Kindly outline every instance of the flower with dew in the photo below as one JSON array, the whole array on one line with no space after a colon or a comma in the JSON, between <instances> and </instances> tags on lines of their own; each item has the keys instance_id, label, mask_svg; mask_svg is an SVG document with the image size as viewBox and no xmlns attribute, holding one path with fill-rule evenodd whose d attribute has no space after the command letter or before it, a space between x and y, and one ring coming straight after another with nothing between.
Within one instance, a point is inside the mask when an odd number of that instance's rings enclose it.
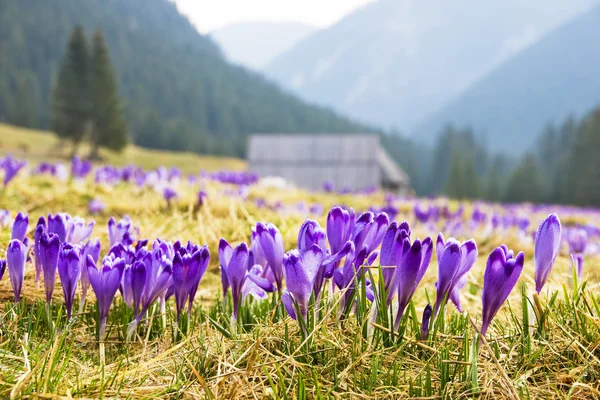
<instances>
[{"instance_id":1,"label":"flower with dew","mask_svg":"<svg viewBox=\"0 0 600 400\"><path fill-rule=\"evenodd\" d=\"M58 265L58 261L60 245L60 239L56 234L43 232L40 238L40 242L38 247L40 264L43 272L44 280L44 285L46 297L46 303L50 305L55 285L56 273Z\"/></svg>"},{"instance_id":2,"label":"flower with dew","mask_svg":"<svg viewBox=\"0 0 600 400\"><path fill-rule=\"evenodd\" d=\"M68 243L62 243L58 255L58 271L62 287L65 300L65 305L67 312L67 319L70 320L72 314L72 310L76 289L81 276L81 270L83 266L82 259L81 249L74 246Z\"/></svg>"},{"instance_id":3,"label":"flower with dew","mask_svg":"<svg viewBox=\"0 0 600 400\"><path fill-rule=\"evenodd\" d=\"M10 281L13 289L15 303L20 301L22 287L24 282L25 266L28 250L27 246L17 239L12 239L8 246L6 259L9 272Z\"/></svg>"},{"instance_id":4,"label":"flower with dew","mask_svg":"<svg viewBox=\"0 0 600 400\"><path fill-rule=\"evenodd\" d=\"M552 212L540 225L536 233L534 245L534 262L535 268L534 275L536 286L536 290L539 295L548 278L560 249L561 239L561 224L557 215Z\"/></svg>"},{"instance_id":5,"label":"flower with dew","mask_svg":"<svg viewBox=\"0 0 600 400\"><path fill-rule=\"evenodd\" d=\"M478 250L475 241L471 240L461 243L452 238L445 242L441 232L438 236L436 244L436 254L438 262L438 280L436 284L436 302L434 308L434 316L438 314L439 309L445 301L452 300L460 310L459 291L466 283L466 276L476 261L478 256Z\"/></svg>"},{"instance_id":6,"label":"flower with dew","mask_svg":"<svg viewBox=\"0 0 600 400\"><path fill-rule=\"evenodd\" d=\"M483 290L482 294L483 310L481 334L485 335L490 324L496 314L508 297L510 293L520 277L524 263L524 255L522 251L513 258L513 252L508 250L506 246L502 245L494 250L488 257L484 274Z\"/></svg>"},{"instance_id":7,"label":"flower with dew","mask_svg":"<svg viewBox=\"0 0 600 400\"><path fill-rule=\"evenodd\" d=\"M105 335L107 317L112 303L121 281L125 265L124 260L119 258L105 258L102 262L101 268L98 268L92 256L88 255L86 259L86 264L87 274L89 278L90 284L97 298L99 315L99 334L100 340L103 340Z\"/></svg>"}]
</instances>

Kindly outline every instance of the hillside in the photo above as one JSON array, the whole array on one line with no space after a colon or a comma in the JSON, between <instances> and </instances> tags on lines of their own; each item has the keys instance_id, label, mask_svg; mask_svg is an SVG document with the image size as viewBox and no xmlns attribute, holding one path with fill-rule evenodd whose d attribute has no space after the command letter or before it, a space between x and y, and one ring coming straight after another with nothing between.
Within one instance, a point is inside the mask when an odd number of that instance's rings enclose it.
<instances>
[{"instance_id":1,"label":"hillside","mask_svg":"<svg viewBox=\"0 0 600 400\"><path fill-rule=\"evenodd\" d=\"M484 134L489 146L497 150L519 153L526 150L531 146L541 130L548 123L559 123L570 114L581 115L600 103L600 49L597 44L600 40L600 6L593 10L568 22L496 69L426 121L415 133L421 138L431 140L449 121L460 126L470 124L479 134Z\"/></svg>"},{"instance_id":2,"label":"hillside","mask_svg":"<svg viewBox=\"0 0 600 400\"><path fill-rule=\"evenodd\" d=\"M97 27L104 31L126 106L127 121L136 143L148 147L242 156L246 143L243 137L250 132L353 132L369 130L322 108L307 105L257 74L227 63L217 45L208 37L200 35L187 19L178 12L174 3L167 0L20 0L0 2L0 51L2 58L0 65L0 120L27 126L47 128L49 117L48 105L53 81L69 35L75 24L81 24L90 36Z\"/></svg>"},{"instance_id":3,"label":"hillside","mask_svg":"<svg viewBox=\"0 0 600 400\"><path fill-rule=\"evenodd\" d=\"M102 151L102 161L118 166L133 164L140 166L146 169L154 169L160 166L177 166L185 173L196 173L202 170L212 171L223 170L243 170L247 167L245 161L236 158L226 157L204 156L187 152L177 152L146 149L131 145L119 154L107 151ZM45 161L58 161L67 162L70 154L70 146L63 146L55 136L49 132L45 131L28 129L0 123L0 157L9 154L18 158L25 158L35 163ZM88 150L84 147L80 149L80 156L85 156Z\"/></svg>"},{"instance_id":4,"label":"hillside","mask_svg":"<svg viewBox=\"0 0 600 400\"><path fill-rule=\"evenodd\" d=\"M278 22L257 21L232 24L216 30L210 33L210 37L221 47L227 59L235 63L257 70L261 69L276 57L295 45L299 41L314 32L316 28L299 22Z\"/></svg>"},{"instance_id":5,"label":"hillside","mask_svg":"<svg viewBox=\"0 0 600 400\"><path fill-rule=\"evenodd\" d=\"M416 1L379 0L361 8L331 27L315 33L275 60L265 70L267 75L307 100L332 107L355 118L385 126L396 126L399 130L407 131L488 73L495 67L564 22L597 4L597 0L576 0L567 2L560 0L503 1L483 2L464 0L448 2L436 2L435 8L428 2Z\"/></svg>"}]
</instances>

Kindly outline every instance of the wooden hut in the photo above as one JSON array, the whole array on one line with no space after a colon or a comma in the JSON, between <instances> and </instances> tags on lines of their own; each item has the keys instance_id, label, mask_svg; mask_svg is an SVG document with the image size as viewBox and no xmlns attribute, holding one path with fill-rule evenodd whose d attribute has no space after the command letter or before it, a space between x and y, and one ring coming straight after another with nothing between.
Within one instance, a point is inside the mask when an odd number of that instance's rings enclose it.
<instances>
[{"instance_id":1,"label":"wooden hut","mask_svg":"<svg viewBox=\"0 0 600 400\"><path fill-rule=\"evenodd\" d=\"M359 190L374 187L397 191L409 188L409 179L407 175L381 146L379 136L370 134L258 134L250 136L248 151L248 169L262 177L281 177L297 186L313 190L321 190L326 182L331 182L336 189Z\"/></svg>"}]
</instances>

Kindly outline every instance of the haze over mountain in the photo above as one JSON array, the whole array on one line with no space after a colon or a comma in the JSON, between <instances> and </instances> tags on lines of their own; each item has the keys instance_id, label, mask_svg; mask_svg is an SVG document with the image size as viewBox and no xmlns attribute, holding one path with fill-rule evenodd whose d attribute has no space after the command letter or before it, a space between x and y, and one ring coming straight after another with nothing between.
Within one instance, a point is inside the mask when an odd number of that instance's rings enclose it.
<instances>
[{"instance_id":1,"label":"haze over mountain","mask_svg":"<svg viewBox=\"0 0 600 400\"><path fill-rule=\"evenodd\" d=\"M487 74L494 68L566 21L592 8L597 0L534 0L482 1L458 0L450 2L440 1L435 4L414 0L381 0L362 7L333 26L313 34L276 59L265 68L266 74L305 99L330 106L355 118L385 126L394 126L403 131L408 131Z\"/></svg>"},{"instance_id":2,"label":"haze over mountain","mask_svg":"<svg viewBox=\"0 0 600 400\"><path fill-rule=\"evenodd\" d=\"M571 114L579 117L600 103L600 6L571 20L498 67L488 75L473 85L415 130L420 138L431 139L449 122L459 126L469 125L477 132L485 134L487 144L493 149L516 153L527 150L545 125L549 123L559 124Z\"/></svg>"},{"instance_id":3,"label":"haze over mountain","mask_svg":"<svg viewBox=\"0 0 600 400\"><path fill-rule=\"evenodd\" d=\"M210 35L220 46L228 59L232 62L257 70L261 69L275 58L294 46L297 42L315 31L315 27L298 22L278 22L256 21L232 24L214 31Z\"/></svg>"}]
</instances>

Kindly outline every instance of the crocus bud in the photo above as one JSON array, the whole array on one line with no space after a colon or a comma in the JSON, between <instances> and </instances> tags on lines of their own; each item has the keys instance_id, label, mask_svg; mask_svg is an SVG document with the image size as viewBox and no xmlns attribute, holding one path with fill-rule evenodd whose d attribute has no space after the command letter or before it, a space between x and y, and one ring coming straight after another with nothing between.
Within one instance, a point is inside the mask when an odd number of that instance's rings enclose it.
<instances>
[{"instance_id":1,"label":"crocus bud","mask_svg":"<svg viewBox=\"0 0 600 400\"><path fill-rule=\"evenodd\" d=\"M430 320L432 313L432 306L428 303L423 312L421 329L420 338L422 340L427 340L428 337Z\"/></svg>"},{"instance_id":2,"label":"crocus bud","mask_svg":"<svg viewBox=\"0 0 600 400\"><path fill-rule=\"evenodd\" d=\"M25 267L27 256L27 247L22 242L17 239L10 240L7 250L7 260L6 260L9 272L10 279L13 290L15 303L20 301L22 286L24 281Z\"/></svg>"},{"instance_id":3,"label":"crocus bud","mask_svg":"<svg viewBox=\"0 0 600 400\"><path fill-rule=\"evenodd\" d=\"M535 269L534 274L536 286L536 290L539 295L549 276L560 248L561 240L561 224L557 214L550 214L540 225L535 236L534 253L534 259Z\"/></svg>"},{"instance_id":4,"label":"crocus bud","mask_svg":"<svg viewBox=\"0 0 600 400\"><path fill-rule=\"evenodd\" d=\"M59 251L58 260L58 270L65 299L65 305L67 312L67 319L70 319L72 314L72 308L77 286L80 279L82 266L80 250L67 243L63 243Z\"/></svg>"},{"instance_id":5,"label":"crocus bud","mask_svg":"<svg viewBox=\"0 0 600 400\"><path fill-rule=\"evenodd\" d=\"M86 259L86 268L90 283L97 299L98 304L100 328L100 339L103 340L105 332L106 321L110 307L120 284L125 265L123 260L119 258L113 259L109 258L105 258L100 269L98 269L92 257L88 255Z\"/></svg>"},{"instance_id":6,"label":"crocus bud","mask_svg":"<svg viewBox=\"0 0 600 400\"><path fill-rule=\"evenodd\" d=\"M19 212L16 217L13 224L12 230L11 239L16 239L24 243L26 235L28 226L29 219L28 221L28 215L21 212Z\"/></svg>"},{"instance_id":7,"label":"crocus bud","mask_svg":"<svg viewBox=\"0 0 600 400\"><path fill-rule=\"evenodd\" d=\"M508 250L504 245L495 249L488 258L484 275L482 298L483 309L481 334L485 335L492 320L507 298L520 277L523 268L524 260L524 255L521 251L514 259L512 256L513 252Z\"/></svg>"},{"instance_id":8,"label":"crocus bud","mask_svg":"<svg viewBox=\"0 0 600 400\"><path fill-rule=\"evenodd\" d=\"M58 259L60 243L59 237L53 233L46 234L48 233L43 232L40 238L39 248L39 257L44 277L44 284L46 296L46 302L50 304L55 284L55 280L58 263Z\"/></svg>"}]
</instances>

